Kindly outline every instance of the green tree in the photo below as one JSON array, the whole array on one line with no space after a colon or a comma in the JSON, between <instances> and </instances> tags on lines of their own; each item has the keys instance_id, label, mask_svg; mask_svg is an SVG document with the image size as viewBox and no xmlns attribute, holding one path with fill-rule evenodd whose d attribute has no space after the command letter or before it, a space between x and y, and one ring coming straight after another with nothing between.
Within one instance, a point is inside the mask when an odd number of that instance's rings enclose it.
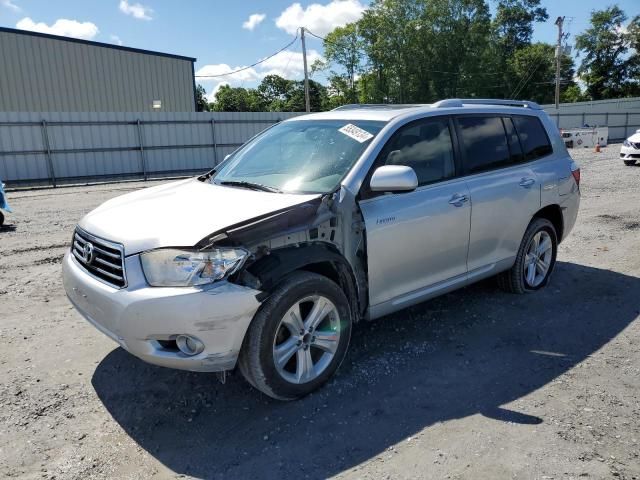
<instances>
[{"instance_id":1,"label":"green tree","mask_svg":"<svg viewBox=\"0 0 640 480\"><path fill-rule=\"evenodd\" d=\"M213 105L213 111L237 112L260 111L264 111L260 98L255 89L235 88L228 85L222 85L216 93Z\"/></svg>"},{"instance_id":2,"label":"green tree","mask_svg":"<svg viewBox=\"0 0 640 480\"><path fill-rule=\"evenodd\" d=\"M333 77L342 77L346 86L341 93L344 97L345 103L356 103L358 99L356 88L356 77L361 71L361 66L363 54L363 41L358 34L357 25L352 23L343 27L339 27L335 29L327 35L324 41L324 53L327 60L332 63L339 65L345 73L341 74L335 72L331 72Z\"/></svg>"},{"instance_id":3,"label":"green tree","mask_svg":"<svg viewBox=\"0 0 640 480\"><path fill-rule=\"evenodd\" d=\"M584 32L576 37L576 47L582 54L582 59L578 73L586 85L586 92L588 97L594 100L623 97L639 93L640 57L637 50L640 40L640 16L634 17L629 24L625 26L628 17L617 5L605 9L591 12L590 27Z\"/></svg>"},{"instance_id":4,"label":"green tree","mask_svg":"<svg viewBox=\"0 0 640 480\"><path fill-rule=\"evenodd\" d=\"M484 0L375 0L357 24L366 58L366 69L359 78L360 100L378 103L430 102L441 98L482 94L491 81L488 65L491 27L490 10Z\"/></svg>"},{"instance_id":5,"label":"green tree","mask_svg":"<svg viewBox=\"0 0 640 480\"><path fill-rule=\"evenodd\" d=\"M206 92L203 86L199 84L196 87L195 95L196 105L196 111L198 112L209 111L209 104L206 99Z\"/></svg>"},{"instance_id":6,"label":"green tree","mask_svg":"<svg viewBox=\"0 0 640 480\"><path fill-rule=\"evenodd\" d=\"M498 36L503 54L507 55L512 53L519 48L527 46L531 43L534 22L545 22L548 18L548 14L545 7L540 7L541 0L499 0L497 5L495 17L493 21L494 28Z\"/></svg>"},{"instance_id":7,"label":"green tree","mask_svg":"<svg viewBox=\"0 0 640 480\"><path fill-rule=\"evenodd\" d=\"M274 74L265 76L257 89L257 93L265 106L267 111L285 111L286 105L291 95L292 86L295 82Z\"/></svg>"},{"instance_id":8,"label":"green tree","mask_svg":"<svg viewBox=\"0 0 640 480\"><path fill-rule=\"evenodd\" d=\"M494 97L503 98L512 96L517 89L522 79L512 68L514 57L519 50L530 47L534 24L538 22L545 22L548 18L548 14L545 8L540 7L540 0L499 0L496 9L496 13L492 23L492 34L490 54L491 71L498 73L492 77L494 81L492 87L487 90L486 95Z\"/></svg>"},{"instance_id":9,"label":"green tree","mask_svg":"<svg viewBox=\"0 0 640 480\"><path fill-rule=\"evenodd\" d=\"M561 91L561 102L566 103L572 103L587 100L584 95L584 94L580 88L575 82L565 88L564 91Z\"/></svg>"},{"instance_id":10,"label":"green tree","mask_svg":"<svg viewBox=\"0 0 640 480\"><path fill-rule=\"evenodd\" d=\"M306 111L304 91L304 81L292 81L290 90L282 111L302 112ZM318 112L323 110L326 103L327 92L326 87L315 81L309 79L309 86L310 108L312 112Z\"/></svg>"},{"instance_id":11,"label":"green tree","mask_svg":"<svg viewBox=\"0 0 640 480\"><path fill-rule=\"evenodd\" d=\"M512 75L515 84L511 93L515 98L532 100L541 103L553 103L555 95L555 46L544 43L536 43L519 48L507 62L507 66ZM576 85L573 79L575 73L572 58L566 54L561 59L561 70L560 74L561 84L561 93L569 88L575 94L574 86Z\"/></svg>"}]
</instances>

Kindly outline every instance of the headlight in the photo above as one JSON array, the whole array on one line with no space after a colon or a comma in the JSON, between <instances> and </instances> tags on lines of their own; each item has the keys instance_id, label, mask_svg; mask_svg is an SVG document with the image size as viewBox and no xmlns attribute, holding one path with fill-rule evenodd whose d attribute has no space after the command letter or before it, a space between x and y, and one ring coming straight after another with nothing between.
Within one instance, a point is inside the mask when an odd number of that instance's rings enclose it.
<instances>
[{"instance_id":1,"label":"headlight","mask_svg":"<svg viewBox=\"0 0 640 480\"><path fill-rule=\"evenodd\" d=\"M173 249L162 249L149 251L141 254L141 262L146 279L151 286L173 287L178 286L195 286L208 284L232 274L240 268L249 254L246 250L238 248L217 248L212 250L198 251L188 251Z\"/></svg>"},{"instance_id":2,"label":"headlight","mask_svg":"<svg viewBox=\"0 0 640 480\"><path fill-rule=\"evenodd\" d=\"M631 145L629 141L628 140L624 140L623 142L623 146L627 147L631 147Z\"/></svg>"}]
</instances>

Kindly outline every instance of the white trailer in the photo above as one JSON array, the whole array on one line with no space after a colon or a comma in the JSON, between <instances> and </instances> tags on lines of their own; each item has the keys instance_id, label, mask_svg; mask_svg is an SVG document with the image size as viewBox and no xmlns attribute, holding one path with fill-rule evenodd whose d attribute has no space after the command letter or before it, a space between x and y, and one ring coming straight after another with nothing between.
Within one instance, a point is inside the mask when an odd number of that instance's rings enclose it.
<instances>
[{"instance_id":1,"label":"white trailer","mask_svg":"<svg viewBox=\"0 0 640 480\"><path fill-rule=\"evenodd\" d=\"M560 129L564 141L567 148L594 148L598 144L602 147L606 147L608 142L608 126L602 127L565 128Z\"/></svg>"}]
</instances>

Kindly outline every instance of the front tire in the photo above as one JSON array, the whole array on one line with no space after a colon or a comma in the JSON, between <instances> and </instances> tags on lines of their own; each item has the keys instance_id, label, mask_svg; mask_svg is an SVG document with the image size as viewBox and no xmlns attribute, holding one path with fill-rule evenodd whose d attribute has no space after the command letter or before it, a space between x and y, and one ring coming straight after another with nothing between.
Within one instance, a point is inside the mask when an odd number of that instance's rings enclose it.
<instances>
[{"instance_id":1,"label":"front tire","mask_svg":"<svg viewBox=\"0 0 640 480\"><path fill-rule=\"evenodd\" d=\"M3 226L5 219L4 215L0 210L0 229Z\"/></svg>"},{"instance_id":2,"label":"front tire","mask_svg":"<svg viewBox=\"0 0 640 480\"><path fill-rule=\"evenodd\" d=\"M637 160L624 160L624 164L627 166L631 166L635 165L636 161Z\"/></svg>"},{"instance_id":3,"label":"front tire","mask_svg":"<svg viewBox=\"0 0 640 480\"><path fill-rule=\"evenodd\" d=\"M348 300L339 286L328 278L315 273L299 271L292 274L280 284L260 308L248 329L239 359L239 368L244 377L250 384L270 397L281 400L293 400L304 396L319 388L335 373L345 356L349 343L352 325L352 317Z\"/></svg>"},{"instance_id":4,"label":"front tire","mask_svg":"<svg viewBox=\"0 0 640 480\"><path fill-rule=\"evenodd\" d=\"M555 264L558 244L556 229L549 220L542 218L534 218L526 230L517 254L515 263L512 268L499 274L497 278L499 287L507 292L519 294L530 293L540 289L547 285Z\"/></svg>"}]
</instances>

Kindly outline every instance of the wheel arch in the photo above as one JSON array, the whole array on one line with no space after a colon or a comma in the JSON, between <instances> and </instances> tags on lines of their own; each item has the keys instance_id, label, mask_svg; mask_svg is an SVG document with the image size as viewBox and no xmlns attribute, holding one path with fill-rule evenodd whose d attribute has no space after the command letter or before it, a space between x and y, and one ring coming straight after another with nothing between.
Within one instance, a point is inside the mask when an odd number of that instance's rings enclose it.
<instances>
[{"instance_id":1,"label":"wheel arch","mask_svg":"<svg viewBox=\"0 0 640 480\"><path fill-rule=\"evenodd\" d=\"M261 293L258 299L263 302L285 278L295 271L308 271L324 276L339 285L345 293L349 301L353 322L360 320L361 302L354 273L346 258L335 248L331 245L318 242L294 247L289 247L273 250L247 267L247 271L259 280Z\"/></svg>"},{"instance_id":2,"label":"wheel arch","mask_svg":"<svg viewBox=\"0 0 640 480\"><path fill-rule=\"evenodd\" d=\"M538 211L533 217L533 219L539 218L543 218L549 220L553 225L556 231L557 235L557 240L559 244L563 240L564 227L564 219L561 207L556 204L552 204L546 206Z\"/></svg>"}]
</instances>

